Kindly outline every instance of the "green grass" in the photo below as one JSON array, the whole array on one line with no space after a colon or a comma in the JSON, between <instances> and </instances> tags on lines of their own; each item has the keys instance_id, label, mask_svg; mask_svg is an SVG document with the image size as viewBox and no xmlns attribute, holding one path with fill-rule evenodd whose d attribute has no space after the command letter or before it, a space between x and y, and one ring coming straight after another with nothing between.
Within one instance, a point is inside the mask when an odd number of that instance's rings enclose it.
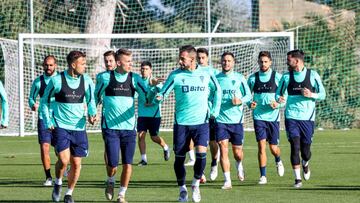
<instances>
[{"instance_id":1,"label":"green grass","mask_svg":"<svg viewBox=\"0 0 360 203\"><path fill-rule=\"evenodd\" d=\"M360 202L360 196L360 130L343 131L337 130L316 131L312 148L311 170L312 172L310 181L304 181L302 189L294 189L292 185L294 180L289 159L289 145L283 132L281 139L282 159L285 165L285 177L277 177L274 162L268 151L268 165L267 170L268 184L263 186L257 185L259 174L257 159L257 147L253 132L247 132L244 150L245 159L244 164L247 179L243 182L239 182L236 177L233 157L231 157L233 189L226 192L220 189L223 183L223 177L221 172L216 182L209 182L201 186L202 202L328 202ZM0 137L0 202L51 202L52 187L43 187L44 176L39 154L39 146L35 136L21 138L17 137ZM178 194L178 189L173 169L174 156L167 162L163 161L163 156L161 148L151 142L147 136L148 156L149 165L145 167L134 166L133 175L127 193L127 201L132 202L176 202ZM103 141L99 134L89 134L90 155L83 160L81 176L73 194L75 202L106 202L104 195L105 168L103 162ZM192 168L187 167L187 184L189 189L193 173ZM171 133L162 133L162 135L171 146L172 138ZM133 163L139 162L139 153L137 148ZM56 161L52 152L52 164ZM209 174L209 163L205 172ZM116 179L119 180L119 172Z\"/></svg>"}]
</instances>

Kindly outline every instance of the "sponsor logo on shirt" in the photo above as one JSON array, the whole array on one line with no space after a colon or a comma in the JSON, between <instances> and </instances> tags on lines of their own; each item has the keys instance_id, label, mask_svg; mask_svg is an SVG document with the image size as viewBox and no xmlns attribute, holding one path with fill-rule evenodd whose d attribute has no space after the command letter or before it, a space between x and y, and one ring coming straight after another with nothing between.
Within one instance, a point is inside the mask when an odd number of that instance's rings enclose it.
<instances>
[{"instance_id":1,"label":"sponsor logo on shirt","mask_svg":"<svg viewBox=\"0 0 360 203\"><path fill-rule=\"evenodd\" d=\"M236 92L236 90L232 90L228 89L230 90L223 90L223 95L228 94L232 94L233 96Z\"/></svg>"},{"instance_id":2,"label":"sponsor logo on shirt","mask_svg":"<svg viewBox=\"0 0 360 203\"><path fill-rule=\"evenodd\" d=\"M190 92L194 92L205 91L205 86L191 86L185 85L183 86L182 87L182 92L185 93Z\"/></svg>"},{"instance_id":3,"label":"sponsor logo on shirt","mask_svg":"<svg viewBox=\"0 0 360 203\"><path fill-rule=\"evenodd\" d=\"M128 88L124 88L122 83L120 86L121 87L116 87L112 89L115 91L130 91L130 88L126 87Z\"/></svg>"}]
</instances>

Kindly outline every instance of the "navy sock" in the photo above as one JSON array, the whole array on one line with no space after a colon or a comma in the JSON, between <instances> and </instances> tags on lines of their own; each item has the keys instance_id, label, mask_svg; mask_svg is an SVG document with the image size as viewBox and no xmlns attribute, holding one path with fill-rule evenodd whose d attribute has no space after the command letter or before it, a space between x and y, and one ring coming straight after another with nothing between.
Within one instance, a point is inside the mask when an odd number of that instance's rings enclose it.
<instances>
[{"instance_id":1,"label":"navy sock","mask_svg":"<svg viewBox=\"0 0 360 203\"><path fill-rule=\"evenodd\" d=\"M262 167L260 167L260 175L262 176L266 176L266 166Z\"/></svg>"},{"instance_id":2,"label":"navy sock","mask_svg":"<svg viewBox=\"0 0 360 203\"><path fill-rule=\"evenodd\" d=\"M51 174L50 169L46 169L45 171L46 177L46 179L51 178L52 178Z\"/></svg>"},{"instance_id":3,"label":"navy sock","mask_svg":"<svg viewBox=\"0 0 360 203\"><path fill-rule=\"evenodd\" d=\"M280 156L275 156L275 162L277 163L281 161Z\"/></svg>"},{"instance_id":4,"label":"navy sock","mask_svg":"<svg viewBox=\"0 0 360 203\"><path fill-rule=\"evenodd\" d=\"M174 168L177 179L178 186L186 185L185 184L185 182L186 172L184 164L185 160L186 157L184 155L183 157L175 156Z\"/></svg>"},{"instance_id":5,"label":"navy sock","mask_svg":"<svg viewBox=\"0 0 360 203\"><path fill-rule=\"evenodd\" d=\"M217 165L217 159L212 159L211 165L212 167Z\"/></svg>"},{"instance_id":6,"label":"navy sock","mask_svg":"<svg viewBox=\"0 0 360 203\"><path fill-rule=\"evenodd\" d=\"M206 165L206 153L196 153L196 161L194 167L194 178L199 179L200 179L202 175Z\"/></svg>"}]
</instances>

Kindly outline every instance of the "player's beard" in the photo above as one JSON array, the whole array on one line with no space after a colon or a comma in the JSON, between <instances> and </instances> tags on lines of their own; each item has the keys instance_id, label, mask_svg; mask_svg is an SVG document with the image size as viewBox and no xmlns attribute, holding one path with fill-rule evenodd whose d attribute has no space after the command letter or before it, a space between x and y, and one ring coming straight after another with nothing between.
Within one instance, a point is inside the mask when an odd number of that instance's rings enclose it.
<instances>
[{"instance_id":1,"label":"player's beard","mask_svg":"<svg viewBox=\"0 0 360 203\"><path fill-rule=\"evenodd\" d=\"M48 69L46 71L45 69L45 74L48 76L50 76L54 74L55 70L56 69L52 70Z\"/></svg>"}]
</instances>

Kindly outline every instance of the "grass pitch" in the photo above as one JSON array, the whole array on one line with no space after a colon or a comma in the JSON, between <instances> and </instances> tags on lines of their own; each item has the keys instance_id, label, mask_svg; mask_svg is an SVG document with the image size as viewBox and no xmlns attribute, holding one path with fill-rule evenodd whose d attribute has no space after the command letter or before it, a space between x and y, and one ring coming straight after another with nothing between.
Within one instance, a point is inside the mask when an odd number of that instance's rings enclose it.
<instances>
[{"instance_id":1,"label":"grass pitch","mask_svg":"<svg viewBox=\"0 0 360 203\"><path fill-rule=\"evenodd\" d=\"M258 185L259 172L257 158L257 145L253 132L246 132L244 150L244 166L246 177L244 182L239 182L236 177L234 162L231 153L231 172L233 188L227 191L221 190L223 183L223 176L219 166L219 175L216 181L201 185L202 202L282 202L360 202L360 178L359 174L360 166L360 129L347 131L334 130L316 131L312 148L312 158L310 163L311 171L311 179L303 182L303 187L295 190L292 186L294 179L289 157L290 148L284 132L281 133L281 141L280 145L282 152L281 157L285 166L285 177L277 177L274 159L267 150L268 159L267 170L268 185ZM22 137L0 137L0 202L51 202L52 187L43 187L44 176L39 153L39 147L36 136ZM174 158L173 154L168 162L164 162L162 149L151 141L147 135L147 153L149 166L143 167L133 166L133 175L126 196L128 202L177 202L178 192L173 166ZM75 202L110 202L105 199L104 192L105 169L103 158L103 142L100 134L89 134L89 140L90 152L89 157L83 159L81 175L73 195ZM187 167L187 184L189 192L193 171L192 167ZM163 132L162 135L171 147L172 145L172 134ZM137 148L133 163L137 163L141 159ZM208 153L207 166L205 172L208 179L210 158ZM119 180L119 171L117 177L116 193L118 192ZM52 152L52 164L56 162L56 158ZM54 169L53 164L51 171L54 177ZM63 186L63 193L67 189ZM191 191L188 198L191 199Z\"/></svg>"}]
</instances>

